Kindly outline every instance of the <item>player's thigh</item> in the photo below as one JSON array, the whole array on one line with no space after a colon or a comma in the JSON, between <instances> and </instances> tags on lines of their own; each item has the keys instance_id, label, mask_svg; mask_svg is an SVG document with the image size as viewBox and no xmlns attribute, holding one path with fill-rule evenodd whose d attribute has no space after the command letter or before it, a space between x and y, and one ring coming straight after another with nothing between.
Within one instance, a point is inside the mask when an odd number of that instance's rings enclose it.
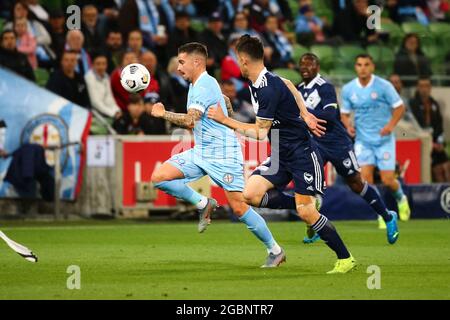
<instances>
[{"instance_id":1,"label":"player's thigh","mask_svg":"<svg viewBox=\"0 0 450 320\"><path fill-rule=\"evenodd\" d=\"M281 164L277 161L276 163L272 162L271 158L269 157L258 166L253 172L246 184L244 191L244 197L248 203L255 205L259 205L262 198L267 191L275 187L280 188L284 188L292 179L292 175L286 170L286 166Z\"/></svg>"},{"instance_id":2,"label":"player's thigh","mask_svg":"<svg viewBox=\"0 0 450 320\"><path fill-rule=\"evenodd\" d=\"M226 191L225 189L225 195L230 206L234 214L238 216L239 217L243 216L247 211L249 207L250 206L246 203L242 192L238 191Z\"/></svg>"},{"instance_id":3,"label":"player's thigh","mask_svg":"<svg viewBox=\"0 0 450 320\"><path fill-rule=\"evenodd\" d=\"M288 169L292 175L295 184L294 190L296 194L315 197L317 195L323 194L324 188L324 174L322 158L320 156L314 149L309 152L301 152L287 164Z\"/></svg>"},{"instance_id":4,"label":"player's thigh","mask_svg":"<svg viewBox=\"0 0 450 320\"><path fill-rule=\"evenodd\" d=\"M183 178L188 182L197 180L204 176L205 172L196 163L194 155L193 149L191 149L175 155L169 159L159 168L155 171L154 175L152 175L152 182L158 182ZM162 168L160 172L160 168Z\"/></svg>"},{"instance_id":5,"label":"player's thigh","mask_svg":"<svg viewBox=\"0 0 450 320\"><path fill-rule=\"evenodd\" d=\"M375 151L374 147L370 144L360 141L356 141L354 147L357 162L360 167L367 166L375 166L376 164L376 158Z\"/></svg>"},{"instance_id":6,"label":"player's thigh","mask_svg":"<svg viewBox=\"0 0 450 320\"><path fill-rule=\"evenodd\" d=\"M369 184L373 184L374 182L374 176L375 166L373 165L363 165L365 166L361 166L361 176L363 180L368 182Z\"/></svg>"},{"instance_id":7,"label":"player's thigh","mask_svg":"<svg viewBox=\"0 0 450 320\"><path fill-rule=\"evenodd\" d=\"M396 155L395 140L393 138L389 140L376 147L375 149L376 165L380 171L394 171L396 163Z\"/></svg>"}]
</instances>

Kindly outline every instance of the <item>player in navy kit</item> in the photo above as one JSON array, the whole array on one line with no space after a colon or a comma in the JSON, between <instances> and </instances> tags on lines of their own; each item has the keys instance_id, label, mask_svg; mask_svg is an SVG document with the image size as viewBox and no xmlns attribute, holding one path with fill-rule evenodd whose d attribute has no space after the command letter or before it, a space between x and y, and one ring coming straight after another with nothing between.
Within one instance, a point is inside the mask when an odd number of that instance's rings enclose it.
<instances>
[{"instance_id":1,"label":"player in navy kit","mask_svg":"<svg viewBox=\"0 0 450 320\"><path fill-rule=\"evenodd\" d=\"M396 220L392 218L396 213L388 210L376 190L365 181L363 181L353 148L353 142L340 119L340 113L335 91L333 85L319 75L320 63L318 57L311 53L306 53L300 59L299 63L300 71L303 81L298 87L298 89L304 100L309 112L313 113L316 117L327 121L326 128L326 133L320 137L315 137L316 143L324 163L331 162L336 169L337 173L343 177L351 190L361 196L387 224L387 234L388 242L392 244L395 243L398 237L398 230ZM319 238L310 228L304 240L305 244L313 242Z\"/></svg>"},{"instance_id":2,"label":"player in navy kit","mask_svg":"<svg viewBox=\"0 0 450 320\"><path fill-rule=\"evenodd\" d=\"M221 107L210 107L207 116L247 136L259 139L264 139L268 137L271 144L271 157L261 164L249 179L244 189L244 197L247 203L256 206L274 207L278 206L282 207L286 202L287 196L280 191L293 179L295 184L295 205L298 215L313 228L336 254L338 259L333 269L327 273L346 273L355 268L356 263L338 234L335 228L328 219L317 211L315 204L315 195L323 193L323 164L314 142L311 138L308 127L314 132L320 129L314 116L310 115L305 106L289 90L281 78L267 71L263 61L264 52L262 43L258 38L244 35L239 40L236 46L238 62L242 75L252 81L249 85L252 102L257 118L255 123L250 124L240 122L225 116ZM273 256L274 260L282 260L285 256Z\"/></svg>"}]
</instances>

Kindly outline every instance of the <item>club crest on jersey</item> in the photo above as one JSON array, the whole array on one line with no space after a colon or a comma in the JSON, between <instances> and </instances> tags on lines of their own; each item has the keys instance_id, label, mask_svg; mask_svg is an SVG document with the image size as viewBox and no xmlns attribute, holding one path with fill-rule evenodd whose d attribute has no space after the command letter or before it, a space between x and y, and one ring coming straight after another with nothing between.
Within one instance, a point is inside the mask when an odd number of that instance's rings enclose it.
<instances>
[{"instance_id":1,"label":"club crest on jersey","mask_svg":"<svg viewBox=\"0 0 450 320\"><path fill-rule=\"evenodd\" d=\"M353 93L350 99L353 103L356 103L358 99L357 95L355 94L357 93Z\"/></svg>"},{"instance_id":2,"label":"club crest on jersey","mask_svg":"<svg viewBox=\"0 0 450 320\"><path fill-rule=\"evenodd\" d=\"M391 156L389 152L385 152L383 155L383 159L385 160L389 160Z\"/></svg>"},{"instance_id":3,"label":"club crest on jersey","mask_svg":"<svg viewBox=\"0 0 450 320\"><path fill-rule=\"evenodd\" d=\"M227 184L231 184L234 180L234 176L232 174L228 173L226 173L223 177L223 181Z\"/></svg>"},{"instance_id":4,"label":"club crest on jersey","mask_svg":"<svg viewBox=\"0 0 450 320\"><path fill-rule=\"evenodd\" d=\"M348 158L343 161L343 165L347 168L350 168L351 166L351 160Z\"/></svg>"},{"instance_id":5,"label":"club crest on jersey","mask_svg":"<svg viewBox=\"0 0 450 320\"><path fill-rule=\"evenodd\" d=\"M371 98L374 100L378 98L378 94L376 92L372 92L371 94Z\"/></svg>"},{"instance_id":6,"label":"club crest on jersey","mask_svg":"<svg viewBox=\"0 0 450 320\"><path fill-rule=\"evenodd\" d=\"M304 175L304 180L309 184L311 184L313 181L313 176L309 173L305 172Z\"/></svg>"},{"instance_id":7,"label":"club crest on jersey","mask_svg":"<svg viewBox=\"0 0 450 320\"><path fill-rule=\"evenodd\" d=\"M441 206L443 209L445 211L450 214L450 187L446 189L445 189L441 195L441 199L440 200Z\"/></svg>"}]
</instances>

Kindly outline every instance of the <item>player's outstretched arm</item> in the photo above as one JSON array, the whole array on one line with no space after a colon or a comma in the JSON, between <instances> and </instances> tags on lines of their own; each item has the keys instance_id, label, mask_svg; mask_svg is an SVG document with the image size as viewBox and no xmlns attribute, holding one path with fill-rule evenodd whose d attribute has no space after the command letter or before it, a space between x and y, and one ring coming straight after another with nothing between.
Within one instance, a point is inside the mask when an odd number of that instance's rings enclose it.
<instances>
[{"instance_id":1,"label":"player's outstretched arm","mask_svg":"<svg viewBox=\"0 0 450 320\"><path fill-rule=\"evenodd\" d=\"M272 120L265 120L257 118L256 123L244 123L233 119L228 117L224 114L219 102L217 107L212 106L208 108L208 118L212 119L244 135L255 139L262 140L266 138L269 131L272 125Z\"/></svg>"},{"instance_id":2,"label":"player's outstretched arm","mask_svg":"<svg viewBox=\"0 0 450 320\"><path fill-rule=\"evenodd\" d=\"M291 81L285 78L281 78L290 91L293 95L299 108L301 116L304 120L313 134L319 137L325 134L326 128L321 124L326 124L327 120L319 119L309 112L307 109L299 92Z\"/></svg>"},{"instance_id":3,"label":"player's outstretched arm","mask_svg":"<svg viewBox=\"0 0 450 320\"><path fill-rule=\"evenodd\" d=\"M195 109L189 109L187 114L181 113L177 113L166 111L164 105L161 103L157 103L152 106L151 115L158 118L162 118L180 127L185 128L192 129L195 125L195 124L201 117L203 113L199 110Z\"/></svg>"}]
</instances>

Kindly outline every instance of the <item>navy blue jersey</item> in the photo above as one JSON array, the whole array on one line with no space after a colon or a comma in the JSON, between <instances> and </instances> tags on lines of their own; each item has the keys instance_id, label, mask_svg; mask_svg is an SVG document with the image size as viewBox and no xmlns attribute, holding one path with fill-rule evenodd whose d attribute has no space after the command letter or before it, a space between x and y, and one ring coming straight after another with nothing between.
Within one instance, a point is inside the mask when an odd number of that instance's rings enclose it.
<instances>
[{"instance_id":1,"label":"navy blue jersey","mask_svg":"<svg viewBox=\"0 0 450 320\"><path fill-rule=\"evenodd\" d=\"M308 128L305 122L301 119L299 110L294 97L282 80L277 76L269 72L264 68L255 82L249 86L253 108L257 117L264 120L272 120L273 122L269 137L271 143L272 149L277 147L273 140L275 136L273 130L277 130L279 134L279 151L286 155L290 154L299 147L309 146L311 142L311 136Z\"/></svg>"},{"instance_id":2,"label":"navy blue jersey","mask_svg":"<svg viewBox=\"0 0 450 320\"><path fill-rule=\"evenodd\" d=\"M334 86L328 82L319 74L307 85L301 83L298 88L309 111L317 117L327 121L325 134L321 137L314 137L316 142L323 147L332 147L341 144L352 144L352 141L340 119L340 112L337 100Z\"/></svg>"}]
</instances>

